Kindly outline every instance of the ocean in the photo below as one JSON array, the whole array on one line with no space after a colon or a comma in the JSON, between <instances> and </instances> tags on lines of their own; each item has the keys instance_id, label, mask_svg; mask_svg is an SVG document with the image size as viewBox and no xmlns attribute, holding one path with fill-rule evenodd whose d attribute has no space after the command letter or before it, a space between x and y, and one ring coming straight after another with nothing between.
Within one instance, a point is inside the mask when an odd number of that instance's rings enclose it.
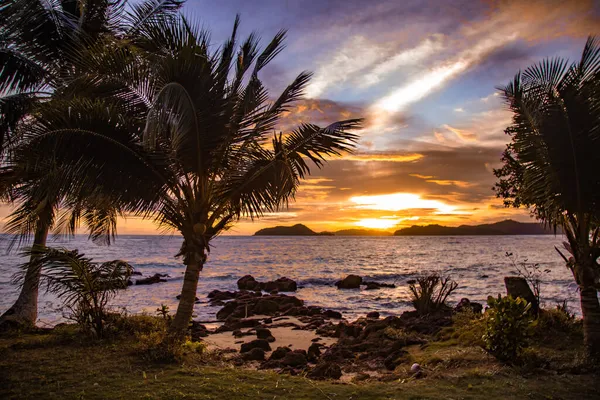
<instances>
[{"instance_id":1,"label":"ocean","mask_svg":"<svg viewBox=\"0 0 600 400\"><path fill-rule=\"evenodd\" d=\"M213 321L219 308L209 307L206 296L211 290L237 290L236 281L247 273L259 280L271 280L284 276L297 280L299 287L296 296L306 301L307 305L318 305L342 312L345 318L352 320L371 311L379 311L383 316L397 315L411 308L407 281L421 274L436 272L449 276L460 285L449 301L455 303L465 296L473 301L485 302L487 295L505 294L503 277L515 274L515 268L505 254L509 251L520 260L525 258L551 271L543 274L542 301L546 307L554 307L556 303L566 300L573 312L580 314L577 287L570 272L554 249L563 239L550 235L540 236L344 237L326 236L310 237L224 236L214 239L208 261L201 273L197 296L201 300L195 307L196 320ZM92 243L82 235L68 240L64 238L49 240L48 246L77 249L100 262L118 259L126 260L147 277L156 273L168 274L168 282L145 286L132 286L120 292L110 306L132 313L153 313L164 303L174 312L177 305L176 296L180 293L184 269L180 259L174 257L181 244L181 237L155 236L119 236L112 246L103 246ZM5 234L0 241L0 250L3 254L0 264L0 312L4 312L18 296L18 288L11 284L11 277L24 260L14 251L7 255L8 238ZM348 274L359 274L365 279L394 284L398 287L375 290L339 290L332 284ZM56 298L42 291L39 304L39 324L51 325L64 320L61 304Z\"/></svg>"}]
</instances>

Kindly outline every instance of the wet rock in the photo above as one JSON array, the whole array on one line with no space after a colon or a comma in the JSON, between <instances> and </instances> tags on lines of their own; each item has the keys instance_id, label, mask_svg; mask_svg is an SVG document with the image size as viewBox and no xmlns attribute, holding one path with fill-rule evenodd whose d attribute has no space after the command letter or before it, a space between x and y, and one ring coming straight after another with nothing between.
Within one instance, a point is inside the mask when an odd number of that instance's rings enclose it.
<instances>
[{"instance_id":1,"label":"wet rock","mask_svg":"<svg viewBox=\"0 0 600 400\"><path fill-rule=\"evenodd\" d=\"M340 281L336 282L336 286L340 289L359 289L362 282L362 277L361 277L357 275L349 275Z\"/></svg>"},{"instance_id":2,"label":"wet rock","mask_svg":"<svg viewBox=\"0 0 600 400\"><path fill-rule=\"evenodd\" d=\"M265 352L263 349L259 348L254 348L246 352L242 353L241 356L243 360L248 361L264 361L265 359Z\"/></svg>"},{"instance_id":3,"label":"wet rock","mask_svg":"<svg viewBox=\"0 0 600 400\"><path fill-rule=\"evenodd\" d=\"M138 271L135 271L135 270L131 272L131 275L138 276L142 276L142 273Z\"/></svg>"},{"instance_id":4,"label":"wet rock","mask_svg":"<svg viewBox=\"0 0 600 400\"><path fill-rule=\"evenodd\" d=\"M324 316L328 318L336 319L340 319L342 318L342 314L340 312L332 310L325 310L323 313Z\"/></svg>"},{"instance_id":5,"label":"wet rock","mask_svg":"<svg viewBox=\"0 0 600 400\"><path fill-rule=\"evenodd\" d=\"M269 342L263 339L259 339L246 343L242 344L240 353L244 353L256 348L261 349L265 351L271 351L271 346L270 348Z\"/></svg>"},{"instance_id":6,"label":"wet rock","mask_svg":"<svg viewBox=\"0 0 600 400\"><path fill-rule=\"evenodd\" d=\"M386 288L394 288L397 286L394 284L389 284L380 282L370 281L363 281L361 285L365 285L367 290L377 289Z\"/></svg>"},{"instance_id":7,"label":"wet rock","mask_svg":"<svg viewBox=\"0 0 600 400\"><path fill-rule=\"evenodd\" d=\"M237 285L240 290L248 290L252 291L256 290L260 290L260 282L256 281L254 277L250 275L245 275L237 281Z\"/></svg>"},{"instance_id":8,"label":"wet rock","mask_svg":"<svg viewBox=\"0 0 600 400\"><path fill-rule=\"evenodd\" d=\"M296 350L297 351L292 351L285 354L284 358L281 360L281 364L285 366L294 367L294 368L299 367L305 366L307 363L307 359L306 355L301 352Z\"/></svg>"},{"instance_id":9,"label":"wet rock","mask_svg":"<svg viewBox=\"0 0 600 400\"><path fill-rule=\"evenodd\" d=\"M212 290L207 296L208 298L213 300L214 301L220 300L221 301L234 299L236 295L236 293L234 292L226 291Z\"/></svg>"},{"instance_id":10,"label":"wet rock","mask_svg":"<svg viewBox=\"0 0 600 400\"><path fill-rule=\"evenodd\" d=\"M537 314L539 310L539 305L537 300L527 282L524 278L520 277L505 277L504 280L507 292L507 294L515 298L520 297L524 299L531 304L531 311L535 314Z\"/></svg>"},{"instance_id":11,"label":"wet rock","mask_svg":"<svg viewBox=\"0 0 600 400\"><path fill-rule=\"evenodd\" d=\"M283 359L286 355L286 354L291 352L292 350L288 347L278 347L277 349L272 352L270 357L269 360L279 360Z\"/></svg>"},{"instance_id":12,"label":"wet rock","mask_svg":"<svg viewBox=\"0 0 600 400\"><path fill-rule=\"evenodd\" d=\"M468 298L462 298L455 308L454 310L457 312L460 312L464 310L471 309L473 313L477 314L481 314L483 309L483 305L480 303L475 302L471 302Z\"/></svg>"},{"instance_id":13,"label":"wet rock","mask_svg":"<svg viewBox=\"0 0 600 400\"><path fill-rule=\"evenodd\" d=\"M154 284L162 282L167 282L167 280L162 278L168 275L160 274L157 273L152 276L147 278L145 278L136 280L135 283L137 285L147 285Z\"/></svg>"},{"instance_id":14,"label":"wet rock","mask_svg":"<svg viewBox=\"0 0 600 400\"><path fill-rule=\"evenodd\" d=\"M315 380L332 379L338 379L342 376L342 372L340 366L334 363L328 362L322 362L318 364L309 372L308 377Z\"/></svg>"},{"instance_id":15,"label":"wet rock","mask_svg":"<svg viewBox=\"0 0 600 400\"><path fill-rule=\"evenodd\" d=\"M275 281L277 288L280 292L295 292L297 289L297 283L293 280L286 277L281 277L283 278L280 278Z\"/></svg>"},{"instance_id":16,"label":"wet rock","mask_svg":"<svg viewBox=\"0 0 600 400\"><path fill-rule=\"evenodd\" d=\"M366 317L370 319L379 319L380 315L379 312L375 311L371 312L369 312Z\"/></svg>"}]
</instances>

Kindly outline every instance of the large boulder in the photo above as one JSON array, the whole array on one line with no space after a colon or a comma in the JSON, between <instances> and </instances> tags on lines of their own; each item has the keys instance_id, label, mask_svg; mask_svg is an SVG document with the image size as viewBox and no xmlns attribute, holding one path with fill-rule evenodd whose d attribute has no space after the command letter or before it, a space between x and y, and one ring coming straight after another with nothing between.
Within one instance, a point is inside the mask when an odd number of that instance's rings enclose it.
<instances>
[{"instance_id":1,"label":"large boulder","mask_svg":"<svg viewBox=\"0 0 600 400\"><path fill-rule=\"evenodd\" d=\"M283 359L286 355L288 353L292 352L292 350L288 347L278 347L277 349L272 352L269 360L279 360Z\"/></svg>"},{"instance_id":2,"label":"large boulder","mask_svg":"<svg viewBox=\"0 0 600 400\"><path fill-rule=\"evenodd\" d=\"M336 286L340 289L359 289L362 282L362 277L361 277L357 275L349 275L340 281L336 282Z\"/></svg>"},{"instance_id":3,"label":"large boulder","mask_svg":"<svg viewBox=\"0 0 600 400\"><path fill-rule=\"evenodd\" d=\"M504 280L507 292L507 294L515 298L520 297L524 299L531 304L531 311L535 314L537 314L539 309L539 305L537 300L529 285L525 279L521 277L505 277Z\"/></svg>"}]
</instances>

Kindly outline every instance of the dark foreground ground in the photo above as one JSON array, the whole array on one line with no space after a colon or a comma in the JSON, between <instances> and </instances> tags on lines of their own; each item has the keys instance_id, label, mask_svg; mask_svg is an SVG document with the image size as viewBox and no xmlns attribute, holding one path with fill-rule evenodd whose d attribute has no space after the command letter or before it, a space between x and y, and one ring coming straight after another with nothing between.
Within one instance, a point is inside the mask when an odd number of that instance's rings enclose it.
<instances>
[{"instance_id":1,"label":"dark foreground ground","mask_svg":"<svg viewBox=\"0 0 600 400\"><path fill-rule=\"evenodd\" d=\"M413 346L410 351L412 361L419 361L428 374L422 379L411 378L409 373L410 363L399 367L393 380L385 382L374 379L366 382L346 381L313 381L303 377L231 366L210 354L195 355L179 362L165 363L149 361L135 336L120 336L100 341L85 338L71 326L51 331L0 336L0 399L294 399L577 399L600 399L600 376L588 369L568 366L569 360L577 356L578 349L570 346L568 337L558 338L551 346L537 347L538 356L550 360L543 369L529 366L509 367L499 364L479 347L462 344L459 336L450 332L424 346ZM547 367L553 363L559 367Z\"/></svg>"}]
</instances>

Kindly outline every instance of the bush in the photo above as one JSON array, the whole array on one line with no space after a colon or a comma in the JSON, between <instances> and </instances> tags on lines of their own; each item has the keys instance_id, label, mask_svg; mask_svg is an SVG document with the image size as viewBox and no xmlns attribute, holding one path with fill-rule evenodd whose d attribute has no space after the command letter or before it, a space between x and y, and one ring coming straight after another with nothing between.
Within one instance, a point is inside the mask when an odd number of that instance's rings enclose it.
<instances>
[{"instance_id":1,"label":"bush","mask_svg":"<svg viewBox=\"0 0 600 400\"><path fill-rule=\"evenodd\" d=\"M514 299L510 296L495 298L491 296L487 298L489 307L484 317L485 321L485 332L483 339L487 351L501 361L512 363L516 362L522 354L524 349L528 346L528 341L533 332L535 324L534 319L529 312L531 305L525 300L521 298Z\"/></svg>"},{"instance_id":2,"label":"bush","mask_svg":"<svg viewBox=\"0 0 600 400\"><path fill-rule=\"evenodd\" d=\"M419 277L414 281L409 281L409 289L411 293L411 300L414 307L419 314L424 315L429 314L444 308L448 308L446 301L451 294L459 285L454 281L436 274L425 276Z\"/></svg>"},{"instance_id":3,"label":"bush","mask_svg":"<svg viewBox=\"0 0 600 400\"><path fill-rule=\"evenodd\" d=\"M582 329L581 322L577 320L574 314L570 313L565 303L561 304L558 304L555 309L544 309L540 311L538 326L539 327L538 331L542 334L546 334L550 330L566 333L580 333L581 329Z\"/></svg>"},{"instance_id":4,"label":"bush","mask_svg":"<svg viewBox=\"0 0 600 400\"><path fill-rule=\"evenodd\" d=\"M116 294L118 290L126 288L128 280L132 273L133 269L128 263L118 260L102 263L97 263L81 254L76 250L58 249L46 247L30 249L22 254L36 258L37 266L40 270L40 282L46 285L46 291L54 294L65 303L66 307L71 311L70 317L86 332L93 332L99 337L103 337L106 321L110 314L107 310L107 304ZM21 266L24 272L30 267L29 262Z\"/></svg>"}]
</instances>

